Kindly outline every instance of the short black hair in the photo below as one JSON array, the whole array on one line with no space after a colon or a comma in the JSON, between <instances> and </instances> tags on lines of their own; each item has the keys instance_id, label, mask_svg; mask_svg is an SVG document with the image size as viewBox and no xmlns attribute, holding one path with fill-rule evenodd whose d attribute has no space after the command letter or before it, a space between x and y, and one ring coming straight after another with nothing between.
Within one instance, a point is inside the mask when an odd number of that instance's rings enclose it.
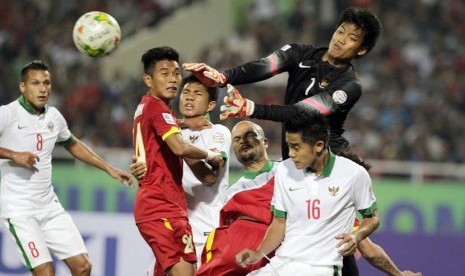
<instances>
[{"instance_id":1,"label":"short black hair","mask_svg":"<svg viewBox=\"0 0 465 276\"><path fill-rule=\"evenodd\" d=\"M300 112L285 123L286 132L291 133L302 133L302 140L308 144L313 145L319 141L323 141L325 147L329 147L328 146L330 135L330 129L328 121L326 117L318 111L313 111L308 110Z\"/></svg>"},{"instance_id":2,"label":"short black hair","mask_svg":"<svg viewBox=\"0 0 465 276\"><path fill-rule=\"evenodd\" d=\"M166 60L179 62L179 53L173 48L166 46L161 46L163 47L158 47L147 50L142 56L141 61L143 63L144 69L144 73L150 75L153 73L155 66L158 61Z\"/></svg>"},{"instance_id":3,"label":"short black hair","mask_svg":"<svg viewBox=\"0 0 465 276\"><path fill-rule=\"evenodd\" d=\"M343 10L340 15L337 21L336 30L342 23L346 22L353 23L361 29L363 33L363 41L360 48L366 49L368 54L376 44L383 31L382 23L378 17L370 11L366 9L362 9L351 7Z\"/></svg>"},{"instance_id":4,"label":"short black hair","mask_svg":"<svg viewBox=\"0 0 465 276\"><path fill-rule=\"evenodd\" d=\"M26 82L27 80L27 75L29 71L34 70L38 70L47 71L49 70L49 66L45 64L40 60L33 60L25 65L21 70L20 75L20 82Z\"/></svg>"},{"instance_id":5,"label":"short black hair","mask_svg":"<svg viewBox=\"0 0 465 276\"><path fill-rule=\"evenodd\" d=\"M189 83L196 83L201 85L205 87L209 95L209 102L214 101L216 102L218 98L218 89L215 87L209 87L202 83L198 78L193 75L190 75L182 79L181 89L184 89L184 86Z\"/></svg>"}]
</instances>

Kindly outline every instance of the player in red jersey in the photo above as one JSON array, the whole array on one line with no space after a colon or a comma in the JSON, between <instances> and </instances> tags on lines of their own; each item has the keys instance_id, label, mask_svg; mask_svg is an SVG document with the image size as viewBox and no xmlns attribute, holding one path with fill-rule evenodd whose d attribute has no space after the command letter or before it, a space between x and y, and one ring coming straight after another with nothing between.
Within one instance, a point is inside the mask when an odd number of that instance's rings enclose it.
<instances>
[{"instance_id":1,"label":"player in red jersey","mask_svg":"<svg viewBox=\"0 0 465 276\"><path fill-rule=\"evenodd\" d=\"M144 72L143 80L148 89L147 95L143 96L135 112L133 130L133 141L137 160L145 163L147 167L147 172L139 181L139 186L135 200L134 213L136 224L143 238L151 248L156 258L155 275L193 275L195 271L196 256L192 241L192 231L188 221L186 203L182 186L183 157L189 165L196 165L200 162L205 162L214 167L221 167L223 160L220 153L202 150L184 141L174 113L169 107L170 102L175 98L181 83L181 77L177 51L169 47L159 47L148 50L142 57Z\"/></svg>"},{"instance_id":2,"label":"player in red jersey","mask_svg":"<svg viewBox=\"0 0 465 276\"><path fill-rule=\"evenodd\" d=\"M235 256L244 246L257 247L264 236L272 218L270 210L270 204L273 193L274 181L274 162L268 159L266 151L268 144L261 127L249 121L241 121L232 129L232 146L235 156L244 167L244 174L237 182L230 186L226 194L224 206L220 214L220 226L210 233L202 254L202 263L196 275L243 275L266 264L266 260L249 267L244 268L237 265L235 261Z\"/></svg>"}]
</instances>

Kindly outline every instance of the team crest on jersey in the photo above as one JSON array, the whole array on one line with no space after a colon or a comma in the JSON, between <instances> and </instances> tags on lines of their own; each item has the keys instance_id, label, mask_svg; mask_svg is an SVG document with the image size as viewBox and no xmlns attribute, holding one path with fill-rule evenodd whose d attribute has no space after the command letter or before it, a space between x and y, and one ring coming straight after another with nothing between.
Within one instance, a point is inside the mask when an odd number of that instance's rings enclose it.
<instances>
[{"instance_id":1,"label":"team crest on jersey","mask_svg":"<svg viewBox=\"0 0 465 276\"><path fill-rule=\"evenodd\" d=\"M328 190L331 196L336 196L339 191L339 187L330 186L329 188L328 186Z\"/></svg>"},{"instance_id":2,"label":"team crest on jersey","mask_svg":"<svg viewBox=\"0 0 465 276\"><path fill-rule=\"evenodd\" d=\"M342 104L345 103L347 99L347 95L345 91L341 90L338 90L334 92L332 96L333 100L338 104Z\"/></svg>"},{"instance_id":3,"label":"team crest on jersey","mask_svg":"<svg viewBox=\"0 0 465 276\"><path fill-rule=\"evenodd\" d=\"M329 84L328 80L324 79L319 83L320 90L321 89L325 89Z\"/></svg>"},{"instance_id":4,"label":"team crest on jersey","mask_svg":"<svg viewBox=\"0 0 465 276\"><path fill-rule=\"evenodd\" d=\"M212 139L213 143L214 143L221 146L224 144L225 139L224 134L220 132L216 132L212 137Z\"/></svg>"},{"instance_id":5,"label":"team crest on jersey","mask_svg":"<svg viewBox=\"0 0 465 276\"><path fill-rule=\"evenodd\" d=\"M162 115L166 123L169 124L175 125L176 124L174 119L172 115L168 113L162 113Z\"/></svg>"},{"instance_id":6,"label":"team crest on jersey","mask_svg":"<svg viewBox=\"0 0 465 276\"><path fill-rule=\"evenodd\" d=\"M47 124L47 126L51 133L52 132L53 132L54 127L54 123L51 121L50 120Z\"/></svg>"},{"instance_id":7,"label":"team crest on jersey","mask_svg":"<svg viewBox=\"0 0 465 276\"><path fill-rule=\"evenodd\" d=\"M190 135L189 138L192 144L193 143L194 143L198 140L199 136L200 135Z\"/></svg>"}]
</instances>

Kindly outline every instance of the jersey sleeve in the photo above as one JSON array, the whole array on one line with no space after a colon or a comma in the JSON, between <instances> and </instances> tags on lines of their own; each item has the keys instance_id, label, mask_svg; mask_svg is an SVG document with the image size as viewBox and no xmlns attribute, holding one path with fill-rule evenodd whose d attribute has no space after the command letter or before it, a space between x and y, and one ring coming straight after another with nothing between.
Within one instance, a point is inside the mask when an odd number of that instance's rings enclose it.
<instances>
[{"instance_id":1,"label":"jersey sleeve","mask_svg":"<svg viewBox=\"0 0 465 276\"><path fill-rule=\"evenodd\" d=\"M286 191L283 180L281 176L282 175L281 171L283 171L278 167L276 170L274 181L275 181L274 186L273 196L271 202L271 211L275 217L286 218L287 218L287 211L286 205L284 200Z\"/></svg>"},{"instance_id":2,"label":"jersey sleeve","mask_svg":"<svg viewBox=\"0 0 465 276\"><path fill-rule=\"evenodd\" d=\"M227 82L233 85L247 84L261 81L269 78L273 76L290 70L297 62L301 60L304 51L303 48L308 47L307 45L295 44L286 44L278 50L266 57L246 63L237 67L227 70L222 73L227 77Z\"/></svg>"},{"instance_id":3,"label":"jersey sleeve","mask_svg":"<svg viewBox=\"0 0 465 276\"><path fill-rule=\"evenodd\" d=\"M172 134L177 133L181 133L181 131L177 124L176 119L174 115L170 109L165 105L160 102L153 102L153 104L148 107L149 113L149 123L151 127L159 137L161 137L163 141Z\"/></svg>"},{"instance_id":4,"label":"jersey sleeve","mask_svg":"<svg viewBox=\"0 0 465 276\"><path fill-rule=\"evenodd\" d=\"M328 93L321 93L308 98L297 103L292 105L269 105L255 104L254 113L249 117L253 118L270 120L279 122L283 122L289 120L295 116L298 116L303 113L310 111L317 111L325 116L330 115L338 109L338 106Z\"/></svg>"},{"instance_id":5,"label":"jersey sleeve","mask_svg":"<svg viewBox=\"0 0 465 276\"><path fill-rule=\"evenodd\" d=\"M56 112L56 122L58 130L58 134L56 143L60 145L66 146L66 145L70 144L73 140L74 139L69 129L66 121L64 117L56 108L52 107L50 108L53 108L53 112Z\"/></svg>"},{"instance_id":6,"label":"jersey sleeve","mask_svg":"<svg viewBox=\"0 0 465 276\"><path fill-rule=\"evenodd\" d=\"M376 198L373 191L371 178L366 170L359 166L356 171L355 178L355 182L352 188L352 195L354 199L356 209L361 213L363 217L367 217L373 214L373 213L377 208Z\"/></svg>"}]
</instances>

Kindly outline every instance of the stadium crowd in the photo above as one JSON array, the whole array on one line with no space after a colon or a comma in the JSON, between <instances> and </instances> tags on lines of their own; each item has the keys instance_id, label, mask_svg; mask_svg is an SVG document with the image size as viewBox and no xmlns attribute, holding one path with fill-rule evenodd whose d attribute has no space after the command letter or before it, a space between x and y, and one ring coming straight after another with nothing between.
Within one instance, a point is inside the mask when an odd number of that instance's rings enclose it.
<instances>
[{"instance_id":1,"label":"stadium crowd","mask_svg":"<svg viewBox=\"0 0 465 276\"><path fill-rule=\"evenodd\" d=\"M326 45L333 28L332 24L339 11L348 6L361 6L371 9L381 18L385 31L380 42L368 58L355 62L355 67L363 82L364 94L352 111L346 125L346 136L356 152L370 159L452 162L465 162L465 78L460 77L465 71L465 2L458 0L392 0L378 1L366 0L304 1L255 0L238 2L236 11L237 25L235 33L228 34L216 45L206 45L193 62L204 62L218 69L227 68L268 54L289 42L309 43L321 46ZM183 5L188 5L195 0L152 0L136 1L126 0L110 1L74 1L43 0L15 1L0 1L0 105L17 98L18 71L27 61L38 58L53 65L54 87L50 104L55 105L62 110L74 133L92 146L131 147L131 131L134 110L144 89L143 84L139 79L129 79L116 73L111 82L104 82L99 76L98 63L82 55L75 49L71 35L74 22L84 12L92 10L107 11L118 19L125 37L144 27L152 26ZM272 83L239 86L244 96L261 103L280 103L286 81L276 81ZM271 155L280 153L280 130L273 122L259 121L268 134ZM224 123L230 128L237 120L229 120Z\"/></svg>"}]
</instances>

